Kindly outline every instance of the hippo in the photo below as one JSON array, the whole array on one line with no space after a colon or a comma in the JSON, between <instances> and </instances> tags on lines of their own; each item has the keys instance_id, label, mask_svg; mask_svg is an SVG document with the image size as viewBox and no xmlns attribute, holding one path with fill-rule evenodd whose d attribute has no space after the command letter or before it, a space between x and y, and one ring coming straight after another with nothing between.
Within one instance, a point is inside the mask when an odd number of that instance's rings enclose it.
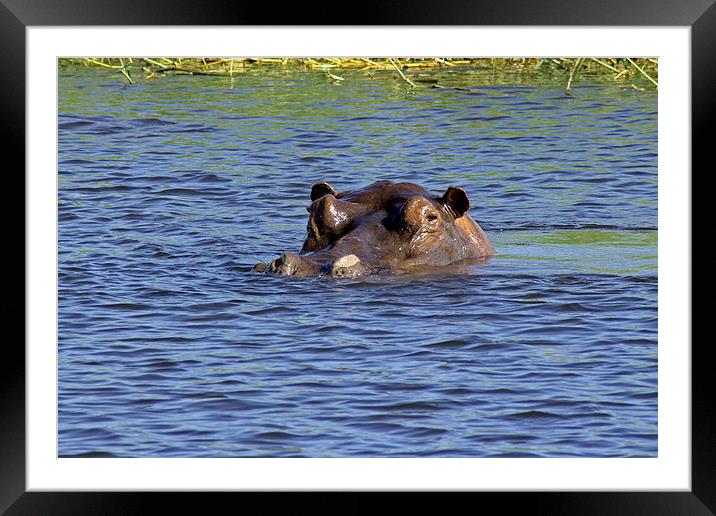
<instances>
[{"instance_id":1,"label":"hippo","mask_svg":"<svg viewBox=\"0 0 716 516\"><path fill-rule=\"evenodd\" d=\"M444 267L456 264L482 263L495 254L495 249L481 227L467 214L470 204L466 193L462 188L451 186L441 195L434 195L418 184L381 180L359 190L339 192L327 182L321 181L312 185L308 213L307 235L299 253L285 252L269 263L259 263L254 270L272 274L296 276L326 275L336 277L350 277L378 273L399 273Z\"/></svg>"}]
</instances>

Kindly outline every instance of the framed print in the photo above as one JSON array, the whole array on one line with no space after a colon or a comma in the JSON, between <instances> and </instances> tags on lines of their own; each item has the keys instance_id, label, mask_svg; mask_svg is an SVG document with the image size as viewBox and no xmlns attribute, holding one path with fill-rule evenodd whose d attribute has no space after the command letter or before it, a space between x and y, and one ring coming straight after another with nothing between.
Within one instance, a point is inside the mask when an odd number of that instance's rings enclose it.
<instances>
[{"instance_id":1,"label":"framed print","mask_svg":"<svg viewBox=\"0 0 716 516\"><path fill-rule=\"evenodd\" d=\"M709 305L692 297L710 286L708 239L696 239L705 204L694 203L693 168L703 166L712 112L714 6L705 1L659 8L625 4L560 8L556 3L501 3L488 11L447 3L438 10L379 8L380 27L360 13L351 25L300 25L292 13L214 5L201 8L159 2L136 10L108 2L88 6L2 0L0 16L8 74L3 85L8 155L24 146L26 207L26 348L12 348L4 381L1 507L9 514L134 512L148 501L196 511L207 495L240 496L255 491L353 491L332 503L355 513L372 505L372 491L442 491L491 498L511 508L539 506L544 513L709 514L715 510L712 403L705 338L696 338L697 318Z\"/></svg>"}]
</instances>

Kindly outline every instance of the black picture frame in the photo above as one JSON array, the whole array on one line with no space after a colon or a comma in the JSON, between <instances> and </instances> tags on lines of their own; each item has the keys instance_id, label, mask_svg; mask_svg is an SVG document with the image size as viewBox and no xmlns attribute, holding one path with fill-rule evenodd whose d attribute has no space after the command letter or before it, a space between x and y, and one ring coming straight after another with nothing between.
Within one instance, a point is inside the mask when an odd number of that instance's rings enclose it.
<instances>
[{"instance_id":1,"label":"black picture frame","mask_svg":"<svg viewBox=\"0 0 716 516\"><path fill-rule=\"evenodd\" d=\"M702 182L710 176L706 170L711 145L709 128L714 124L716 69L716 7L713 0L604 0L596 3L585 0L493 0L489 2L465 2L442 0L439 5L425 2L364 2L357 4L350 15L328 19L336 5L281 4L218 1L144 0L0 0L0 54L5 73L0 83L4 156L18 158L14 167L6 166L7 175L17 177L25 162L25 28L31 26L98 25L280 25L284 24L377 25L456 25L691 26L692 118L692 194L691 275L699 280L692 283L692 341L682 343L692 349L692 490L688 492L546 492L462 493L440 499L441 513L459 504L496 504L509 512L518 510L533 514L668 514L691 515L716 513L716 427L714 423L715 403L709 351L712 340L695 330L704 329L716 261L709 249L709 235L714 233L711 213L706 211L712 190ZM25 350L16 339L5 339L0 386L0 512L10 515L41 514L129 514L154 513L149 507L162 507L161 512L213 513L212 507L229 507L235 513L248 502L261 502L264 513L274 508L277 498L270 493L26 492L25 403ZM296 509L346 514L372 511L385 503L379 494L354 492L349 494L321 493L319 498L308 493L294 493L281 497L280 503ZM7 277L19 276L13 271L25 268L24 225L22 253L6 251ZM400 501L403 513L412 506L426 508L426 499L422 493L412 493ZM6 295L6 314L22 310L24 315L25 293L20 303ZM6 223L17 221L19 208L3 202Z\"/></svg>"}]
</instances>

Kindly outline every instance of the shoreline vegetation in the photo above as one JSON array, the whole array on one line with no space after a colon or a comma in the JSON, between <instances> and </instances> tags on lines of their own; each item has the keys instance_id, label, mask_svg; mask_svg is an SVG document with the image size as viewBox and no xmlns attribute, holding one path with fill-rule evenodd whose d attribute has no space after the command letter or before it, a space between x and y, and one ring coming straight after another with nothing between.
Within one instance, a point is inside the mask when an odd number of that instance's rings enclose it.
<instances>
[{"instance_id":1,"label":"shoreline vegetation","mask_svg":"<svg viewBox=\"0 0 716 516\"><path fill-rule=\"evenodd\" d=\"M658 91L658 60L653 58L632 58L628 57L606 58L453 58L446 57L418 58L394 58L390 57L372 58L327 57L317 58L300 57L272 58L189 58L145 57L140 58L96 57L92 58L63 58L59 60L60 66L69 65L108 69L120 73L128 83L135 84L137 76L147 80L173 75L195 75L202 76L235 77L248 68L263 67L295 67L322 71L332 83L339 84L347 79L339 75L341 70L356 70L362 72L368 80L394 78L403 81L411 88L424 87L444 88L436 79L422 76L424 72L436 69L457 68L521 74L547 74L553 77L563 76L566 95L571 95L571 87L582 74L617 82L639 91ZM376 74L390 72L388 76Z\"/></svg>"}]
</instances>

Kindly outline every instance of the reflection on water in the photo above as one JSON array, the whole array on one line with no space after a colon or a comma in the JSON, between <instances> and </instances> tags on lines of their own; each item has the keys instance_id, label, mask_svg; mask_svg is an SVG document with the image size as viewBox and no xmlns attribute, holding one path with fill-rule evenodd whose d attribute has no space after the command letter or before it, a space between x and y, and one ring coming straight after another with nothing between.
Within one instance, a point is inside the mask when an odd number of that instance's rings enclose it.
<instances>
[{"instance_id":1,"label":"reflection on water","mask_svg":"<svg viewBox=\"0 0 716 516\"><path fill-rule=\"evenodd\" d=\"M173 77L126 86L116 77L82 69L64 69L59 80L59 444L61 456L272 456L425 456L454 457L657 456L657 177L656 96L598 83L578 85L570 99L555 84L524 84L459 70L436 71L442 85L470 86L466 89L406 89L404 81L366 79L349 70L340 86L328 83L322 72L295 70L245 72L237 78ZM470 194L473 215L489 234L499 254L484 265L465 265L464 274L376 276L347 280L274 277L251 272L251 266L284 250L299 250L304 234L310 184L324 178L340 189L354 189L379 179L419 182L437 193L454 184Z\"/></svg>"}]
</instances>

